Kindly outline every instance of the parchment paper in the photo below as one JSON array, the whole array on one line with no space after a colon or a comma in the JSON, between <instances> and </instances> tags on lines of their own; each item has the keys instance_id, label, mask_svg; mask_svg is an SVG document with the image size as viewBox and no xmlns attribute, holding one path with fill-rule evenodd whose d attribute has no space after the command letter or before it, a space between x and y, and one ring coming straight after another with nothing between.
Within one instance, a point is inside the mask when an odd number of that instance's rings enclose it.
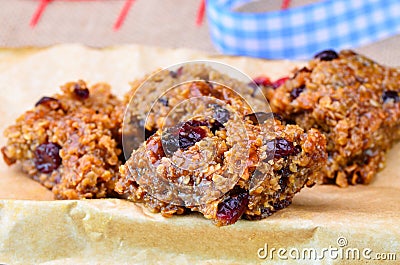
<instances>
[{"instance_id":1,"label":"parchment paper","mask_svg":"<svg viewBox=\"0 0 400 265\"><path fill-rule=\"evenodd\" d=\"M361 250L368 248L374 253L396 253L397 263L400 257L400 166L398 158L400 153L400 144L396 144L387 157L387 166L370 186L358 186L342 189L332 186L318 186L301 191L291 206L261 221L241 221L231 226L219 228L198 214L168 218L151 213L140 205L117 199L71 201L53 201L52 193L22 174L17 166L7 167L1 158L0 163L0 263L13 264L247 264L293 264L379 264L376 260L364 260L330 259L328 255L324 259L282 260L277 257L262 259L257 256L258 250L268 244L269 249L315 248L320 253L324 248L357 248ZM188 50L170 50L132 45L105 49L91 49L76 45L62 45L47 49L15 50L0 50L0 131L12 123L24 111L32 107L40 97L57 92L59 86L68 81L84 79L91 83L99 81L108 81L119 96L129 89L128 82L157 68L194 59L211 59L227 63L252 76L267 74L273 79L286 75L291 68L302 63L282 61L276 62L245 58L211 56ZM337 239L347 240L346 246L340 247ZM1 135L0 146L4 145L5 139Z\"/></svg>"}]
</instances>

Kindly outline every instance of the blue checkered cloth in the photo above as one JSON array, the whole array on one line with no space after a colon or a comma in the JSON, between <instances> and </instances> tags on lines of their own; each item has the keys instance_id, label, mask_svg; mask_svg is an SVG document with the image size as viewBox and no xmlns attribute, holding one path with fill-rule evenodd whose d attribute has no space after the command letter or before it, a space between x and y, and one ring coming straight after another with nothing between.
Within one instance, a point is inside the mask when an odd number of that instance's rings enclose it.
<instances>
[{"instance_id":1,"label":"blue checkered cloth","mask_svg":"<svg viewBox=\"0 0 400 265\"><path fill-rule=\"evenodd\" d=\"M400 0L326 0L295 8L277 11L258 13L243 13L235 11L237 7L251 1L248 0L207 0L206 5L207 15L212 39L217 48L222 52L228 54L249 56L274 59L307 59L311 57L317 52L327 49L341 50L347 48L353 48L380 40L400 33Z\"/></svg>"}]
</instances>

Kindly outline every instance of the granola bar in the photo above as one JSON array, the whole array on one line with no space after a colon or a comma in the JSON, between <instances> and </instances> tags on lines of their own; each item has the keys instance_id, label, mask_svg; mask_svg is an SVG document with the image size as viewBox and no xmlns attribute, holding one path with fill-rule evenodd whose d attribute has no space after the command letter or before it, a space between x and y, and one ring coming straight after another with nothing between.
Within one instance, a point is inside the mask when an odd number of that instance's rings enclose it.
<instances>
[{"instance_id":1,"label":"granola bar","mask_svg":"<svg viewBox=\"0 0 400 265\"><path fill-rule=\"evenodd\" d=\"M324 177L320 180L325 183L334 183L342 187L359 183L366 184L370 183L375 175L384 165L385 153L400 136L400 102L399 98L400 84L400 72L396 69L383 66L361 55L348 50L343 51L338 54L331 50L320 53L304 68L297 71L293 77L283 85L276 89L270 102L272 110L279 113L287 120L292 121L305 129L317 128L327 137L328 162L324 169Z\"/></svg>"},{"instance_id":2,"label":"granola bar","mask_svg":"<svg viewBox=\"0 0 400 265\"><path fill-rule=\"evenodd\" d=\"M276 211L284 208L290 204L295 193L299 192L304 186L312 186L320 174L319 170L326 161L325 137L313 128L307 132L295 125L283 125L272 113L262 112L254 112L250 103L256 102L256 96L246 101L227 86L210 82L208 78L203 79L185 83L165 94L161 93L155 110L149 110L149 119L137 124L145 127L147 132L146 139L138 148L134 149L128 160L120 169L120 176L115 189L123 197L135 202L141 202L154 212L160 212L165 216L176 214L183 214L192 211L200 212L207 218L213 220L216 225L226 225L231 224L242 218L254 220L267 217ZM140 117L142 108L136 106L131 110L131 117ZM154 90L163 91L162 87L153 83L149 84ZM191 68L182 68L187 72Z\"/></svg>"},{"instance_id":3,"label":"granola bar","mask_svg":"<svg viewBox=\"0 0 400 265\"><path fill-rule=\"evenodd\" d=\"M43 97L38 101L33 109L26 112L16 120L15 124L7 128L4 133L8 141L6 145L1 150L5 161L9 165L19 162L24 172L34 179L53 191L57 199L98 198L106 197L114 188L114 183L120 163L118 156L121 152L118 142L119 128L121 127L122 111L116 111L116 107L122 104L111 92L108 84L100 83L88 88L84 81L66 83L61 88L63 94L57 94L51 97Z\"/></svg>"}]
</instances>

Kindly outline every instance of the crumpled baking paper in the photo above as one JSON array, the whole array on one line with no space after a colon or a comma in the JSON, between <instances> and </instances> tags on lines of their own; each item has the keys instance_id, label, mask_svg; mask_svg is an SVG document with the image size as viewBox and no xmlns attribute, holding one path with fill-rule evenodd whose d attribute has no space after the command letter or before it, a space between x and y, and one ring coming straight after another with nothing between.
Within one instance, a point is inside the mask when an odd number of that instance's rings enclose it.
<instances>
[{"instance_id":1,"label":"crumpled baking paper","mask_svg":"<svg viewBox=\"0 0 400 265\"><path fill-rule=\"evenodd\" d=\"M141 205L122 200L112 199L69 201L54 201L51 192L22 174L18 166L8 167L0 160L0 264L208 264L380 264L379 258L400 260L400 166L398 159L400 152L399 143L388 154L386 167L369 186L358 185L344 189L333 186L317 186L303 189L290 206L261 221L240 221L233 225L219 228L198 214L165 218L158 214L151 213ZM59 92L58 87L68 81L83 79L91 83L106 81L112 85L115 93L121 96L129 89L129 82L160 67L195 59L207 59L220 61L236 67L251 76L265 74L274 79L284 76L295 66L301 66L300 62L268 61L239 57L212 56L189 50L171 50L133 45L101 49L92 49L77 45L62 45L44 49L0 49L0 130L11 124L24 111L33 107L34 103L43 96ZM0 145L5 145L5 138L0 136Z\"/></svg>"}]
</instances>

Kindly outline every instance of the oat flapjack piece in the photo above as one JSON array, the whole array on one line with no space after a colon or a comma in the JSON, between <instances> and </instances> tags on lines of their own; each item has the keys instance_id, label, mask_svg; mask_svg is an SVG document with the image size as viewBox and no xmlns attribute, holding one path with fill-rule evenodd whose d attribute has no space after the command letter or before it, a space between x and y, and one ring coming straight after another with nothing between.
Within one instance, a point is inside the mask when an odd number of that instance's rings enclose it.
<instances>
[{"instance_id":1,"label":"oat flapjack piece","mask_svg":"<svg viewBox=\"0 0 400 265\"><path fill-rule=\"evenodd\" d=\"M2 148L3 158L9 166L19 161L22 166L22 170L34 179L53 191L57 199L100 198L104 197L114 189L114 183L120 162L118 158L121 152L118 142L122 120L122 109L120 100L113 95L109 85L102 83L96 84L89 88L84 81L66 83L61 87L62 93L49 97L43 97L38 101L33 109L26 112L17 119L15 124L7 128L4 133L8 143Z\"/></svg>"},{"instance_id":2,"label":"oat flapjack piece","mask_svg":"<svg viewBox=\"0 0 400 265\"><path fill-rule=\"evenodd\" d=\"M262 219L290 204L295 193L299 192L304 186L312 186L320 173L320 168L326 162L325 137L316 130L312 129L307 132L295 125L283 125L272 113L260 112L253 112L251 100L247 101L227 86L208 82L203 79L185 83L168 93L162 94L157 101L155 110L150 110L150 119L142 123L147 132L146 139L138 148L133 151L128 160L120 169L120 175L115 190L123 197L131 201L144 203L152 212L160 212L165 216L176 214L183 214L191 211L200 212L207 218L212 220L218 225L232 224L241 218L252 219Z\"/></svg>"},{"instance_id":3,"label":"oat flapjack piece","mask_svg":"<svg viewBox=\"0 0 400 265\"><path fill-rule=\"evenodd\" d=\"M342 187L358 183L367 184L371 182L374 176L384 165L385 153L400 136L400 72L396 69L383 66L361 55L348 50L337 53L331 50L318 53L314 59L310 61L306 67L297 71L293 77L283 85L276 89L270 102L272 110L278 112L286 119L294 122L305 129L316 128L323 132L327 139L327 149L329 156L322 181L326 183L335 183Z\"/></svg>"}]
</instances>

